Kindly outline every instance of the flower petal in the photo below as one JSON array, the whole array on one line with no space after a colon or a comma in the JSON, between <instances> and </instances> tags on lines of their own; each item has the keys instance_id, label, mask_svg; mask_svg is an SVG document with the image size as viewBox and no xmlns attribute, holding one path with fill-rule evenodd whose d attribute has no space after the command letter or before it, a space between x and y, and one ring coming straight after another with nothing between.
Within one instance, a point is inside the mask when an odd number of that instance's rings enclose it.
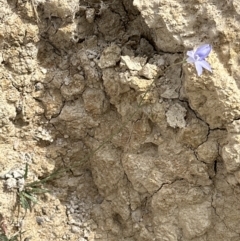
<instances>
[{"instance_id":1,"label":"flower petal","mask_svg":"<svg viewBox=\"0 0 240 241\"><path fill-rule=\"evenodd\" d=\"M207 61L203 60L202 61L198 61L199 64L204 68L211 72L212 72L211 66L210 65Z\"/></svg>"},{"instance_id":2,"label":"flower petal","mask_svg":"<svg viewBox=\"0 0 240 241\"><path fill-rule=\"evenodd\" d=\"M194 63L195 61L196 60L191 57L189 57L185 60L189 63Z\"/></svg>"},{"instance_id":3,"label":"flower petal","mask_svg":"<svg viewBox=\"0 0 240 241\"><path fill-rule=\"evenodd\" d=\"M212 46L208 44L203 44L205 45L200 45L202 46L198 47L194 54L196 60L197 55L201 60L202 60L206 58L210 53L212 49Z\"/></svg>"},{"instance_id":4,"label":"flower petal","mask_svg":"<svg viewBox=\"0 0 240 241\"><path fill-rule=\"evenodd\" d=\"M198 76L200 76L201 75L203 71L202 66L200 63L202 61L195 61L194 65L195 63L195 67L197 71Z\"/></svg>"},{"instance_id":5,"label":"flower petal","mask_svg":"<svg viewBox=\"0 0 240 241\"><path fill-rule=\"evenodd\" d=\"M191 51L187 51L186 55L192 58L192 59L196 59L194 57L194 51L193 50Z\"/></svg>"}]
</instances>

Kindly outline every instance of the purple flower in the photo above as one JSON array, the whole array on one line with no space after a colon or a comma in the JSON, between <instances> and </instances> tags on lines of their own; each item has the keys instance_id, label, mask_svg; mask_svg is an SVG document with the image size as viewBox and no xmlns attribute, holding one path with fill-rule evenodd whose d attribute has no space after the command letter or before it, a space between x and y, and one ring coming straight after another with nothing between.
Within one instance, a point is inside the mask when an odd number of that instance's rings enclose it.
<instances>
[{"instance_id":1,"label":"purple flower","mask_svg":"<svg viewBox=\"0 0 240 241\"><path fill-rule=\"evenodd\" d=\"M199 46L196 50L188 51L187 52L187 57L188 55L187 62L190 63L194 63L195 67L197 71L198 76L200 76L202 74L203 68L207 69L208 71L212 72L212 70L210 65L206 60L205 62L205 58L207 58L210 53L212 49L212 46L208 44L206 44Z\"/></svg>"}]
</instances>

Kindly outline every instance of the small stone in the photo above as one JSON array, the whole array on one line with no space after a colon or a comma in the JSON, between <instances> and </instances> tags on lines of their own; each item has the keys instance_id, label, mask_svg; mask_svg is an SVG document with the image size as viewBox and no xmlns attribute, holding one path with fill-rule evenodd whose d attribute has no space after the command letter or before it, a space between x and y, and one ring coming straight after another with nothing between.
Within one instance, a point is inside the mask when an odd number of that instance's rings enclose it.
<instances>
[{"instance_id":1,"label":"small stone","mask_svg":"<svg viewBox=\"0 0 240 241\"><path fill-rule=\"evenodd\" d=\"M97 234L94 236L98 239L102 238L102 234L97 233Z\"/></svg>"},{"instance_id":2,"label":"small stone","mask_svg":"<svg viewBox=\"0 0 240 241\"><path fill-rule=\"evenodd\" d=\"M138 74L141 76L142 76L148 79L152 79L156 77L158 73L158 69L156 65L154 65L147 63L139 72Z\"/></svg>"},{"instance_id":3,"label":"small stone","mask_svg":"<svg viewBox=\"0 0 240 241\"><path fill-rule=\"evenodd\" d=\"M78 239L78 241L86 241L86 239L85 238L82 238Z\"/></svg>"},{"instance_id":4,"label":"small stone","mask_svg":"<svg viewBox=\"0 0 240 241\"><path fill-rule=\"evenodd\" d=\"M35 84L35 89L36 91L43 90L44 89L44 85L41 83L39 82Z\"/></svg>"},{"instance_id":5,"label":"small stone","mask_svg":"<svg viewBox=\"0 0 240 241\"><path fill-rule=\"evenodd\" d=\"M176 91L175 89L167 89L164 91L165 92L161 94L161 97L167 99L175 99L179 97L179 95Z\"/></svg>"},{"instance_id":6,"label":"small stone","mask_svg":"<svg viewBox=\"0 0 240 241\"><path fill-rule=\"evenodd\" d=\"M36 216L36 221L38 225L42 225L42 224L45 220L44 221L44 217L40 216Z\"/></svg>"},{"instance_id":7,"label":"small stone","mask_svg":"<svg viewBox=\"0 0 240 241\"><path fill-rule=\"evenodd\" d=\"M140 71L146 62L147 58L139 57L133 57L125 56L121 56L121 65L123 66L125 65L129 70Z\"/></svg>"},{"instance_id":8,"label":"small stone","mask_svg":"<svg viewBox=\"0 0 240 241\"><path fill-rule=\"evenodd\" d=\"M163 66L165 64L165 60L161 58L157 61L158 66Z\"/></svg>"},{"instance_id":9,"label":"small stone","mask_svg":"<svg viewBox=\"0 0 240 241\"><path fill-rule=\"evenodd\" d=\"M100 58L99 64L98 64L101 69L102 69L115 66L118 61L120 60L120 56L121 50L116 44L112 44L112 45L104 49Z\"/></svg>"},{"instance_id":10,"label":"small stone","mask_svg":"<svg viewBox=\"0 0 240 241\"><path fill-rule=\"evenodd\" d=\"M95 62L91 61L90 64L91 67L94 67L96 65Z\"/></svg>"},{"instance_id":11,"label":"small stone","mask_svg":"<svg viewBox=\"0 0 240 241\"><path fill-rule=\"evenodd\" d=\"M74 233L80 233L81 229L78 227L74 225L72 226L71 227L71 231Z\"/></svg>"},{"instance_id":12,"label":"small stone","mask_svg":"<svg viewBox=\"0 0 240 241\"><path fill-rule=\"evenodd\" d=\"M44 74L48 73L47 72L47 69L46 69L42 67L40 67L41 72Z\"/></svg>"},{"instance_id":13,"label":"small stone","mask_svg":"<svg viewBox=\"0 0 240 241\"><path fill-rule=\"evenodd\" d=\"M88 57L90 60L95 58L95 56L91 54L89 54Z\"/></svg>"},{"instance_id":14,"label":"small stone","mask_svg":"<svg viewBox=\"0 0 240 241\"><path fill-rule=\"evenodd\" d=\"M5 177L6 179L14 177L12 175L12 174L7 173L6 175L5 173Z\"/></svg>"},{"instance_id":15,"label":"small stone","mask_svg":"<svg viewBox=\"0 0 240 241\"><path fill-rule=\"evenodd\" d=\"M240 13L240 9L239 2L237 0L233 0L232 3L233 6L235 10L239 15Z\"/></svg>"},{"instance_id":16,"label":"small stone","mask_svg":"<svg viewBox=\"0 0 240 241\"><path fill-rule=\"evenodd\" d=\"M45 217L45 221L47 222L51 222L52 221L48 218L50 217Z\"/></svg>"},{"instance_id":17,"label":"small stone","mask_svg":"<svg viewBox=\"0 0 240 241\"><path fill-rule=\"evenodd\" d=\"M86 19L89 23L93 23L94 22L95 14L95 9L93 8L88 8L85 13Z\"/></svg>"},{"instance_id":18,"label":"small stone","mask_svg":"<svg viewBox=\"0 0 240 241\"><path fill-rule=\"evenodd\" d=\"M74 225L75 224L75 220L71 217L69 217L69 219L68 224L72 225L73 224Z\"/></svg>"},{"instance_id":19,"label":"small stone","mask_svg":"<svg viewBox=\"0 0 240 241\"><path fill-rule=\"evenodd\" d=\"M173 105L172 105L166 113L167 121L169 125L170 126L174 128L178 127L179 128L183 128L187 125L186 124L185 118L187 110L179 104L177 103Z\"/></svg>"},{"instance_id":20,"label":"small stone","mask_svg":"<svg viewBox=\"0 0 240 241\"><path fill-rule=\"evenodd\" d=\"M5 185L7 189L17 188L17 180L14 178L10 178L5 181Z\"/></svg>"},{"instance_id":21,"label":"small stone","mask_svg":"<svg viewBox=\"0 0 240 241\"><path fill-rule=\"evenodd\" d=\"M12 172L12 176L16 179L21 178L24 176L24 170L16 170Z\"/></svg>"},{"instance_id":22,"label":"small stone","mask_svg":"<svg viewBox=\"0 0 240 241\"><path fill-rule=\"evenodd\" d=\"M76 204L71 206L73 207L72 208L75 210L79 208L80 207Z\"/></svg>"},{"instance_id":23,"label":"small stone","mask_svg":"<svg viewBox=\"0 0 240 241\"><path fill-rule=\"evenodd\" d=\"M139 222L142 216L142 213L140 209L137 209L133 211L131 216L132 216L133 223L134 222Z\"/></svg>"},{"instance_id":24,"label":"small stone","mask_svg":"<svg viewBox=\"0 0 240 241\"><path fill-rule=\"evenodd\" d=\"M89 238L88 237L90 233L88 232L90 231L86 229L85 228L83 233L85 238Z\"/></svg>"},{"instance_id":25,"label":"small stone","mask_svg":"<svg viewBox=\"0 0 240 241\"><path fill-rule=\"evenodd\" d=\"M82 226L82 223L80 222L74 222L74 225L80 227Z\"/></svg>"},{"instance_id":26,"label":"small stone","mask_svg":"<svg viewBox=\"0 0 240 241\"><path fill-rule=\"evenodd\" d=\"M63 240L67 240L67 235L63 235L62 238Z\"/></svg>"},{"instance_id":27,"label":"small stone","mask_svg":"<svg viewBox=\"0 0 240 241\"><path fill-rule=\"evenodd\" d=\"M30 153L26 153L25 152L24 159L27 163L31 163L33 159L31 154Z\"/></svg>"},{"instance_id":28,"label":"small stone","mask_svg":"<svg viewBox=\"0 0 240 241\"><path fill-rule=\"evenodd\" d=\"M17 186L20 192L21 191L24 189L25 179L23 178L21 178L17 180Z\"/></svg>"}]
</instances>

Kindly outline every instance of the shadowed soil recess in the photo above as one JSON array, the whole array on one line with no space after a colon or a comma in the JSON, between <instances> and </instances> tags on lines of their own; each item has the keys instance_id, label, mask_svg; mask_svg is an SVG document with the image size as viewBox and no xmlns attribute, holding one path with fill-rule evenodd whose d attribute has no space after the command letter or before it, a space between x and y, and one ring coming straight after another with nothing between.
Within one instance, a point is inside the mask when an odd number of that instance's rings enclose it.
<instances>
[{"instance_id":1,"label":"shadowed soil recess","mask_svg":"<svg viewBox=\"0 0 240 241\"><path fill-rule=\"evenodd\" d=\"M239 66L240 40L240 0L195 0L189 1L177 0L0 0L0 197L0 241L58 241L62 240L85 241L240 241L240 70ZM202 44L211 44L213 48L207 60L211 65L213 72L205 71L198 77L193 64L176 64L185 58L186 52ZM61 170L55 178L48 180L43 178L53 177L57 170ZM40 181L39 186L33 181Z\"/></svg>"}]
</instances>

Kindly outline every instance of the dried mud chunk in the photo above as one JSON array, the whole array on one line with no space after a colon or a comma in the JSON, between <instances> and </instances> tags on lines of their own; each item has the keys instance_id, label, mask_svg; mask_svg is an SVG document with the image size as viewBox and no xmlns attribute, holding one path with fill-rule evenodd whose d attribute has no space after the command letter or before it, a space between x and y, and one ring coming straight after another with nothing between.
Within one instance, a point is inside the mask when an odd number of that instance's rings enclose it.
<instances>
[{"instance_id":1,"label":"dried mud chunk","mask_svg":"<svg viewBox=\"0 0 240 241\"><path fill-rule=\"evenodd\" d=\"M121 100L121 94L124 93L128 92L130 89L131 88L127 85L121 84L120 82L120 78L121 78L117 72L112 68L107 68L103 70L103 77L102 75L104 87L107 94L110 98L110 102L113 104L119 103Z\"/></svg>"},{"instance_id":2,"label":"dried mud chunk","mask_svg":"<svg viewBox=\"0 0 240 241\"><path fill-rule=\"evenodd\" d=\"M237 0L233 0L232 3L235 10L239 15L240 13L240 8L239 1Z\"/></svg>"},{"instance_id":3,"label":"dried mud chunk","mask_svg":"<svg viewBox=\"0 0 240 241\"><path fill-rule=\"evenodd\" d=\"M107 110L108 106L108 102L103 91L98 89L91 89L89 88L85 90L83 94L83 98L84 104L86 111L90 112L90 113L95 115L104 113Z\"/></svg>"},{"instance_id":4,"label":"dried mud chunk","mask_svg":"<svg viewBox=\"0 0 240 241\"><path fill-rule=\"evenodd\" d=\"M8 178L5 182L5 184L6 188L10 190L11 189L17 188L17 180L14 178Z\"/></svg>"},{"instance_id":5,"label":"dried mud chunk","mask_svg":"<svg viewBox=\"0 0 240 241\"><path fill-rule=\"evenodd\" d=\"M76 38L75 40L76 42L80 40L80 41L86 39L87 36L90 36L94 34L94 24L89 22L85 17L85 16L81 17L80 16L76 29L76 33L75 38Z\"/></svg>"},{"instance_id":6,"label":"dried mud chunk","mask_svg":"<svg viewBox=\"0 0 240 241\"><path fill-rule=\"evenodd\" d=\"M181 143L191 147L196 148L201 144L207 140L208 130L209 130L207 125L202 121L201 121L196 118L191 119L193 120L187 121L185 128L180 129L180 130L177 135L177 140Z\"/></svg>"},{"instance_id":7,"label":"dried mud chunk","mask_svg":"<svg viewBox=\"0 0 240 241\"><path fill-rule=\"evenodd\" d=\"M39 128L35 130L35 132L34 139L39 140L37 141L42 140L49 142L53 142L53 139L51 135L51 132L41 127L39 127Z\"/></svg>"},{"instance_id":8,"label":"dried mud chunk","mask_svg":"<svg viewBox=\"0 0 240 241\"><path fill-rule=\"evenodd\" d=\"M203 144L198 147L196 151L198 158L200 161L204 161L206 163L212 163L217 159L218 155L218 145L216 141L209 140L209 141L204 142Z\"/></svg>"},{"instance_id":9,"label":"dried mud chunk","mask_svg":"<svg viewBox=\"0 0 240 241\"><path fill-rule=\"evenodd\" d=\"M179 95L175 89L166 89L161 95L162 98L169 99L176 99L180 96Z\"/></svg>"},{"instance_id":10,"label":"dried mud chunk","mask_svg":"<svg viewBox=\"0 0 240 241\"><path fill-rule=\"evenodd\" d=\"M82 93L85 87L85 81L83 76L78 74L75 74L72 79L67 79L64 83L61 88L61 93L63 97L67 100L72 100Z\"/></svg>"},{"instance_id":11,"label":"dried mud chunk","mask_svg":"<svg viewBox=\"0 0 240 241\"><path fill-rule=\"evenodd\" d=\"M40 99L44 107L45 111L46 118L50 119L51 118L54 116L58 115L60 113L63 103L62 95L61 94L59 90L55 89L48 89L50 90L46 91L44 96Z\"/></svg>"},{"instance_id":12,"label":"dried mud chunk","mask_svg":"<svg viewBox=\"0 0 240 241\"><path fill-rule=\"evenodd\" d=\"M140 71L145 64L147 60L147 58L140 57L126 56L121 56L121 66L125 66L130 70L136 71Z\"/></svg>"},{"instance_id":13,"label":"dried mud chunk","mask_svg":"<svg viewBox=\"0 0 240 241\"><path fill-rule=\"evenodd\" d=\"M87 132L87 128L92 128L98 126L98 122L93 120L86 112L84 105L82 100L79 99L73 102L68 102L64 105L60 114L58 117L51 119L51 123L55 126L58 131L63 132L71 138L81 138L85 136Z\"/></svg>"},{"instance_id":14,"label":"dried mud chunk","mask_svg":"<svg viewBox=\"0 0 240 241\"><path fill-rule=\"evenodd\" d=\"M106 9L101 16L97 22L99 30L104 36L105 40L108 41L113 41L117 39L124 34L124 27L122 21L121 23L121 19L120 15L117 14L112 12L108 9Z\"/></svg>"},{"instance_id":15,"label":"dried mud chunk","mask_svg":"<svg viewBox=\"0 0 240 241\"><path fill-rule=\"evenodd\" d=\"M139 207L141 206L141 202L140 195L137 191L132 188L132 185L131 188L129 192L130 197L130 201L131 205L130 203L131 207L130 205L132 211L134 211Z\"/></svg>"},{"instance_id":16,"label":"dried mud chunk","mask_svg":"<svg viewBox=\"0 0 240 241\"><path fill-rule=\"evenodd\" d=\"M75 11L77 11L79 3L77 0L52 0L50 1L46 1L44 4L44 13L46 17L53 16L60 17L58 18L64 19L69 18L71 19L74 14Z\"/></svg>"},{"instance_id":17,"label":"dried mud chunk","mask_svg":"<svg viewBox=\"0 0 240 241\"><path fill-rule=\"evenodd\" d=\"M156 65L154 65L147 63L147 64L143 66L143 67L139 72L138 74L141 76L143 76L147 78L148 79L152 79L156 77L158 73L158 69Z\"/></svg>"},{"instance_id":18,"label":"dried mud chunk","mask_svg":"<svg viewBox=\"0 0 240 241\"><path fill-rule=\"evenodd\" d=\"M54 33L50 33L49 36L49 40L55 45L56 49L60 50L60 51L65 48L70 48L72 47L72 43L71 40L76 41L80 40L79 39L77 34L76 40L74 39L75 35L74 34L76 30L79 26L75 23L71 24L69 24L67 25L57 29L57 32L55 28L51 31ZM66 67L64 68L60 67L62 70L66 69ZM51 30L50 28L49 32ZM68 62L67 64L69 64Z\"/></svg>"},{"instance_id":19,"label":"dried mud chunk","mask_svg":"<svg viewBox=\"0 0 240 241\"><path fill-rule=\"evenodd\" d=\"M153 80L148 80L141 78L140 78L136 76L132 76L127 72L120 74L120 80L122 84L127 85L136 90L137 91L145 91L153 84Z\"/></svg>"},{"instance_id":20,"label":"dried mud chunk","mask_svg":"<svg viewBox=\"0 0 240 241\"><path fill-rule=\"evenodd\" d=\"M222 157L225 164L226 168L228 172L234 172L239 170L240 166L240 120L236 120L227 126L228 135L228 139L227 137L228 142L222 149Z\"/></svg>"},{"instance_id":21,"label":"dried mud chunk","mask_svg":"<svg viewBox=\"0 0 240 241\"><path fill-rule=\"evenodd\" d=\"M211 188L205 187L197 187L186 182L181 180L173 183L164 185L160 190L153 195L152 202L151 204L152 208L154 231L155 237L159 238L159 240L169 240L174 241L179 239L184 238L183 240L193 240L194 237L198 237L202 235L208 231L211 226Z\"/></svg>"},{"instance_id":22,"label":"dried mud chunk","mask_svg":"<svg viewBox=\"0 0 240 241\"><path fill-rule=\"evenodd\" d=\"M192 239L192 238L200 236L207 232L207 231L211 226L211 206L210 202L205 202L205 203L194 205L188 206L184 208L181 209L179 213L179 226L182 228L184 237L188 239Z\"/></svg>"},{"instance_id":23,"label":"dried mud chunk","mask_svg":"<svg viewBox=\"0 0 240 241\"><path fill-rule=\"evenodd\" d=\"M15 73L20 74L28 74L34 72L34 71L36 67L36 63L35 59L37 54L37 49L35 45L28 43L30 44L26 45L20 49L21 48L17 48L13 47L6 51L5 52L3 56L4 62L5 60L5 65L12 69Z\"/></svg>"},{"instance_id":24,"label":"dried mud chunk","mask_svg":"<svg viewBox=\"0 0 240 241\"><path fill-rule=\"evenodd\" d=\"M86 81L87 81L89 85L99 87L100 78L100 74L96 67L92 67L91 65L91 61L88 57L87 51L82 50L77 53L79 54L77 54L84 72Z\"/></svg>"},{"instance_id":25,"label":"dried mud chunk","mask_svg":"<svg viewBox=\"0 0 240 241\"><path fill-rule=\"evenodd\" d=\"M95 9L93 8L88 8L85 13L86 17L86 19L89 23L93 23L94 22L95 14Z\"/></svg>"},{"instance_id":26,"label":"dried mud chunk","mask_svg":"<svg viewBox=\"0 0 240 241\"><path fill-rule=\"evenodd\" d=\"M237 171L240 167L240 144L232 144L232 143L223 147L222 152L222 157L224 161L226 168L228 172L232 172Z\"/></svg>"},{"instance_id":27,"label":"dried mud chunk","mask_svg":"<svg viewBox=\"0 0 240 241\"><path fill-rule=\"evenodd\" d=\"M172 105L166 113L167 121L169 125L170 126L174 128L179 127L179 128L183 128L187 125L186 124L185 118L187 110L179 104L177 103L173 105Z\"/></svg>"},{"instance_id":28,"label":"dried mud chunk","mask_svg":"<svg viewBox=\"0 0 240 241\"><path fill-rule=\"evenodd\" d=\"M148 193L152 194L158 190L163 184L164 183L168 183L166 182L170 181L165 178L165 174L155 166L155 159L157 158L154 158L149 155L145 154L146 155L140 154L142 155L127 154L123 159L123 167L127 176L129 180L133 186L134 190L135 190L140 193ZM145 161L148 160L147 162Z\"/></svg>"},{"instance_id":29,"label":"dried mud chunk","mask_svg":"<svg viewBox=\"0 0 240 241\"><path fill-rule=\"evenodd\" d=\"M105 48L100 58L99 65L99 67L103 69L104 68L111 67L115 66L118 61L120 60L120 56L121 50L116 44L114 44L110 46L106 48Z\"/></svg>"},{"instance_id":30,"label":"dried mud chunk","mask_svg":"<svg viewBox=\"0 0 240 241\"><path fill-rule=\"evenodd\" d=\"M103 149L101 149L96 153L94 158L92 158L91 162L92 166L94 182L95 182L101 195L105 196L105 197L116 190L116 186L119 181L124 177L124 173L120 160L120 152L112 147L113 146L107 146Z\"/></svg>"},{"instance_id":31,"label":"dried mud chunk","mask_svg":"<svg viewBox=\"0 0 240 241\"><path fill-rule=\"evenodd\" d=\"M161 143L158 147L159 158L156 160L155 165L159 168L161 168L163 173L172 180L176 178L182 178L186 180L190 183L197 185L209 185L213 182L209 179L208 169L206 165L198 160L197 159L194 152L188 147L184 147L174 139L172 139L168 142L166 141Z\"/></svg>"},{"instance_id":32,"label":"dried mud chunk","mask_svg":"<svg viewBox=\"0 0 240 241\"><path fill-rule=\"evenodd\" d=\"M18 101L19 99L20 94L19 93L15 88L10 88L12 89L9 89L6 95L6 98L8 101L13 103Z\"/></svg>"},{"instance_id":33,"label":"dried mud chunk","mask_svg":"<svg viewBox=\"0 0 240 241\"><path fill-rule=\"evenodd\" d=\"M154 48L153 47L146 39L142 38L141 38L139 47L137 48L136 53L140 55L151 56L152 56L154 52Z\"/></svg>"},{"instance_id":34,"label":"dried mud chunk","mask_svg":"<svg viewBox=\"0 0 240 241\"><path fill-rule=\"evenodd\" d=\"M114 198L111 204L113 212L117 214L121 217L121 219L127 222L129 219L130 214L131 214L129 206L129 191L127 187L128 182L126 178L123 178L118 182L117 187L116 198Z\"/></svg>"}]
</instances>

